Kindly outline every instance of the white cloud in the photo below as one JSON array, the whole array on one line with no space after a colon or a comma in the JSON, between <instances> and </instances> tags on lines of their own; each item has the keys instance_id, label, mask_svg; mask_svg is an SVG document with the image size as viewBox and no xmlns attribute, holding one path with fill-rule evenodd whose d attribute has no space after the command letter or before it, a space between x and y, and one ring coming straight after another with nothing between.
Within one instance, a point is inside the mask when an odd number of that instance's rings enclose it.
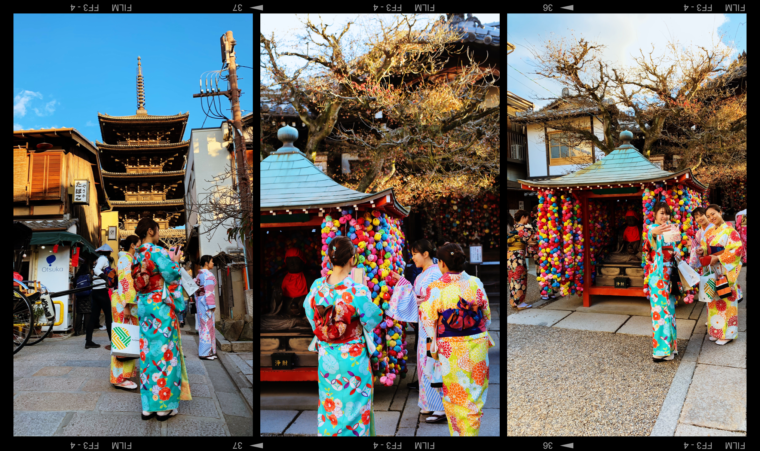
<instances>
[{"instance_id":1,"label":"white cloud","mask_svg":"<svg viewBox=\"0 0 760 451\"><path fill-rule=\"evenodd\" d=\"M25 90L18 94L14 98L14 118L17 114L22 117L26 115L26 108L33 98L43 98L41 93Z\"/></svg>"},{"instance_id":2,"label":"white cloud","mask_svg":"<svg viewBox=\"0 0 760 451\"><path fill-rule=\"evenodd\" d=\"M45 104L44 111L41 112L38 108L33 108L35 112L38 116L44 116L48 115L53 114L55 110L55 106L57 102L56 100L53 100Z\"/></svg>"},{"instance_id":3,"label":"white cloud","mask_svg":"<svg viewBox=\"0 0 760 451\"><path fill-rule=\"evenodd\" d=\"M89 126L93 126L97 125L95 124L91 121L88 120L86 124L85 125L89 127Z\"/></svg>"},{"instance_id":4,"label":"white cloud","mask_svg":"<svg viewBox=\"0 0 760 451\"><path fill-rule=\"evenodd\" d=\"M24 129L22 125L17 123L14 123L13 126L13 130L22 130Z\"/></svg>"}]
</instances>

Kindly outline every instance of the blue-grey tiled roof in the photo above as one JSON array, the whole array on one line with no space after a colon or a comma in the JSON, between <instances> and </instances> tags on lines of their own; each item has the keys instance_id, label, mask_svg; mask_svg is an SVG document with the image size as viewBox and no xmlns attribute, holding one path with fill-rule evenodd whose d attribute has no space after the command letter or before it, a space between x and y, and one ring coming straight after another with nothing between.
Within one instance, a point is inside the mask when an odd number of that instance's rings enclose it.
<instances>
[{"instance_id":1,"label":"blue-grey tiled roof","mask_svg":"<svg viewBox=\"0 0 760 451\"><path fill-rule=\"evenodd\" d=\"M567 175L550 180L543 181L517 180L522 184L534 187L569 187L626 184L631 183L639 183L660 181L680 176L688 172L692 181L701 186L691 175L690 169L674 173L662 170L653 164L633 146L629 144L623 144L604 158L582 169Z\"/></svg>"}]
</instances>

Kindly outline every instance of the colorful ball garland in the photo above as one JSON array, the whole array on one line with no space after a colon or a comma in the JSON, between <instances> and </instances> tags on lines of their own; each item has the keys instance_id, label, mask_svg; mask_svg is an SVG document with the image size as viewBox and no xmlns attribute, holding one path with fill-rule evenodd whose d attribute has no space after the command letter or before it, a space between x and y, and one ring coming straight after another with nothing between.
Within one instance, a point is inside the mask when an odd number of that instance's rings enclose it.
<instances>
[{"instance_id":1,"label":"colorful ball garland","mask_svg":"<svg viewBox=\"0 0 760 451\"><path fill-rule=\"evenodd\" d=\"M329 275L332 271L327 261L327 252L330 242L337 236L348 236L356 247L359 261L357 268L364 269L369 280L367 283L373 302L384 311L389 308L388 302L391 298L396 281L390 276L390 271L402 272L405 265L402 256L405 239L400 227L402 221L378 210L368 211L360 217L353 218L351 209L341 211L341 215L337 220L327 214L321 228L322 238L323 276ZM391 386L398 375L403 378L407 373L408 354L404 322L398 321L384 315L383 319L373 332L376 350L371 359L375 380L387 386Z\"/></svg>"}]
</instances>

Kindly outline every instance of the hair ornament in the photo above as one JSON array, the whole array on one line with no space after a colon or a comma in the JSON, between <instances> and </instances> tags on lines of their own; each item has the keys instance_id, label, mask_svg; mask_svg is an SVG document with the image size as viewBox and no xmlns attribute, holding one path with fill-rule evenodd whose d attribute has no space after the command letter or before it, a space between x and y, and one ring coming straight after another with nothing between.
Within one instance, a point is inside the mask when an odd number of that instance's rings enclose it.
<instances>
[{"instance_id":1,"label":"hair ornament","mask_svg":"<svg viewBox=\"0 0 760 451\"><path fill-rule=\"evenodd\" d=\"M454 252L449 253L452 255L454 255Z\"/></svg>"}]
</instances>

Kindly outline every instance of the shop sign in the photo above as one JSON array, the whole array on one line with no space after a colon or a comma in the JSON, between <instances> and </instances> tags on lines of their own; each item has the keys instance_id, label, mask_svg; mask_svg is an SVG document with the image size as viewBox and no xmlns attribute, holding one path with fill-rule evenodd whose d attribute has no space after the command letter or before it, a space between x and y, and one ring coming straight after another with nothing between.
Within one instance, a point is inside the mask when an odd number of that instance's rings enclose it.
<instances>
[{"instance_id":1,"label":"shop sign","mask_svg":"<svg viewBox=\"0 0 760 451\"><path fill-rule=\"evenodd\" d=\"M69 284L70 246L59 246L57 253L50 252L52 246L46 246L46 249L39 249L37 256L36 275L36 279L43 283L49 291L53 292L58 291L64 291L69 289Z\"/></svg>"},{"instance_id":2,"label":"shop sign","mask_svg":"<svg viewBox=\"0 0 760 451\"><path fill-rule=\"evenodd\" d=\"M469 259L471 264L479 264L483 262L482 259L482 246L471 246L469 247L470 251L470 257Z\"/></svg>"},{"instance_id":3,"label":"shop sign","mask_svg":"<svg viewBox=\"0 0 760 451\"><path fill-rule=\"evenodd\" d=\"M75 180L73 201L71 202L74 204L84 204L89 205L89 180Z\"/></svg>"}]
</instances>

